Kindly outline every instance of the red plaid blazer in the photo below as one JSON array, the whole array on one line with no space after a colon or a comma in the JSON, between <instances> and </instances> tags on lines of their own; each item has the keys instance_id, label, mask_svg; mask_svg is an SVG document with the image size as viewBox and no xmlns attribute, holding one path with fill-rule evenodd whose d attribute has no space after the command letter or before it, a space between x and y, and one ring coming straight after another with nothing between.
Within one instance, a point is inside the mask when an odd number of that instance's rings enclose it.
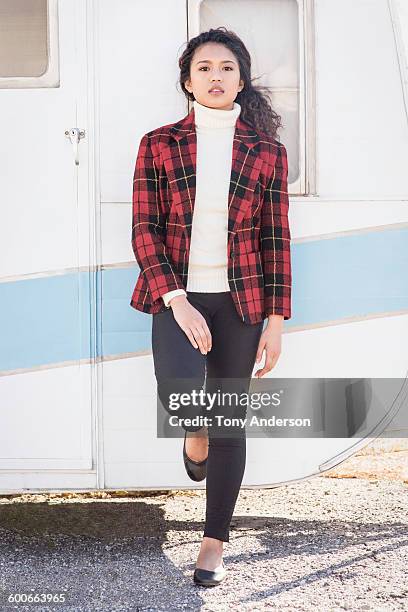
<instances>
[{"instance_id":1,"label":"red plaid blazer","mask_svg":"<svg viewBox=\"0 0 408 612\"><path fill-rule=\"evenodd\" d=\"M235 127L228 205L228 281L237 312L242 321L252 324L262 321L270 314L281 314L288 320L291 316L291 283L290 230L288 221L287 154L283 144L267 135L257 133L238 116ZM141 139L137 156L133 180L132 246L140 271L131 299L130 305L137 310L151 314L165 311L166 307L161 296L167 292L187 286L189 254L195 197L196 175L196 135L193 109L185 117L174 123L162 126L147 133Z\"/></svg>"}]
</instances>

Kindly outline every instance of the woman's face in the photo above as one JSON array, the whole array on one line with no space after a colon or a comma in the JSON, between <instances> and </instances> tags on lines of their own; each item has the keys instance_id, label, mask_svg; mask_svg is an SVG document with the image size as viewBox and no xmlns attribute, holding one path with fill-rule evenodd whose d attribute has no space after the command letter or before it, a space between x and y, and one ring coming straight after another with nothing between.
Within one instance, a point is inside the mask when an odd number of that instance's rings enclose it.
<instances>
[{"instance_id":1,"label":"woman's face","mask_svg":"<svg viewBox=\"0 0 408 612\"><path fill-rule=\"evenodd\" d=\"M196 100L202 105L223 110L231 110L235 99L237 95L244 87L244 81L240 79L239 65L235 56L228 48L220 43L209 42L200 46L195 52L193 56L190 68L190 78L185 82L185 86L188 91L193 94ZM211 93L210 90L217 87L221 89L223 93Z\"/></svg>"}]
</instances>

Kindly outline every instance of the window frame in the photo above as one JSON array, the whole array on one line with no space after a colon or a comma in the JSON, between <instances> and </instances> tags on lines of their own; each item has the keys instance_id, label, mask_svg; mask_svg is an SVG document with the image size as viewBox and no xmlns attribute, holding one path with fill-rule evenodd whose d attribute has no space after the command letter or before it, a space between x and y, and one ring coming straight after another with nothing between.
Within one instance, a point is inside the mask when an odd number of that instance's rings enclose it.
<instances>
[{"instance_id":1,"label":"window frame","mask_svg":"<svg viewBox=\"0 0 408 612\"><path fill-rule=\"evenodd\" d=\"M315 115L316 111L315 96L316 81L315 74L315 23L314 0L296 0L298 7L299 57L299 121L298 125L299 133L299 175L296 180L288 185L288 191L290 196L307 196L316 195L316 120ZM199 22L200 6L204 0L186 0L187 20L187 39L197 36L201 31Z\"/></svg>"},{"instance_id":2,"label":"window frame","mask_svg":"<svg viewBox=\"0 0 408 612\"><path fill-rule=\"evenodd\" d=\"M58 0L47 0L47 22L48 30L47 34L48 42L48 61L47 68L43 74L39 76L30 76L0 77L0 89L10 89L19 88L23 89L30 88L55 88L60 87L59 64L59 49L58 38L59 34L58 21Z\"/></svg>"}]
</instances>

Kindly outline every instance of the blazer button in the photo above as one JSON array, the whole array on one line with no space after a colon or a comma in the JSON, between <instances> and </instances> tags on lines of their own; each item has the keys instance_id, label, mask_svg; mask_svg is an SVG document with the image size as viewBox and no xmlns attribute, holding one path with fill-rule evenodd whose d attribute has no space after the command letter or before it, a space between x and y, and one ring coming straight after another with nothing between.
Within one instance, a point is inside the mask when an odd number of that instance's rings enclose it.
<instances>
[{"instance_id":1,"label":"blazer button","mask_svg":"<svg viewBox=\"0 0 408 612\"><path fill-rule=\"evenodd\" d=\"M235 253L232 249L231 254L231 258L234 259L235 257Z\"/></svg>"}]
</instances>

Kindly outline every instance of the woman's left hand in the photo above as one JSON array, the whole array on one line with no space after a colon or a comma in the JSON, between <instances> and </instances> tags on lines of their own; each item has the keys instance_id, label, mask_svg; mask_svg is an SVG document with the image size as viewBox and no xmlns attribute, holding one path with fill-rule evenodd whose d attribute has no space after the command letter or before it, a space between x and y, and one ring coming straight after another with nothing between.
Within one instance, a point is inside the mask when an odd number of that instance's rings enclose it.
<instances>
[{"instance_id":1,"label":"woman's left hand","mask_svg":"<svg viewBox=\"0 0 408 612\"><path fill-rule=\"evenodd\" d=\"M255 376L259 378L273 369L277 362L281 353L281 346L282 324L283 317L277 316L269 319L267 327L265 329L262 333L259 343L256 358L256 363L260 363L264 349L266 352L266 356L265 363L263 368L255 372Z\"/></svg>"}]
</instances>

